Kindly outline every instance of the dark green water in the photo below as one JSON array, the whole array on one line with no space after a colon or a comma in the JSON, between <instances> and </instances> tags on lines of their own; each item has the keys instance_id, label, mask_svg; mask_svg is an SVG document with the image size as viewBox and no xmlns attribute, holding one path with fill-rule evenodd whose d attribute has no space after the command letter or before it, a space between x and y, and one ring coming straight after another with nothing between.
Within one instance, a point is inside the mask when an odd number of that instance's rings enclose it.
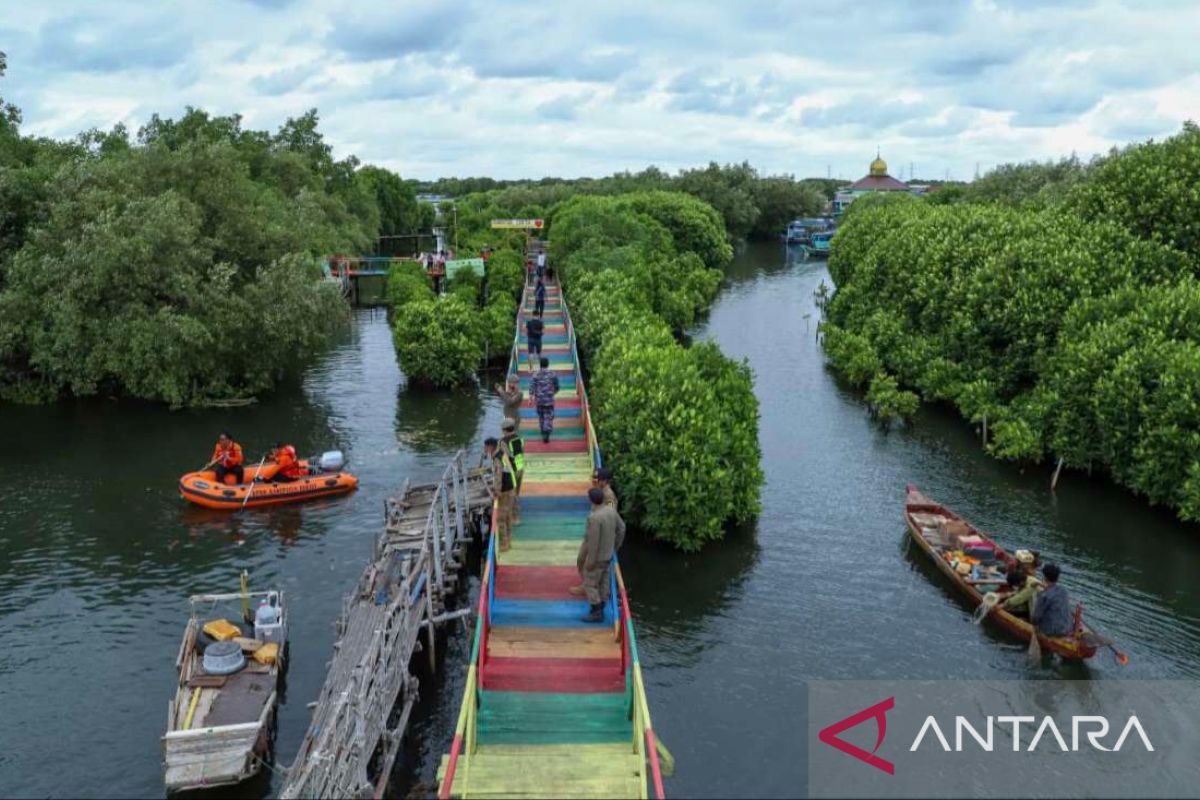
<instances>
[{"instance_id":1,"label":"dark green water","mask_svg":"<svg viewBox=\"0 0 1200 800\"><path fill-rule=\"evenodd\" d=\"M623 554L655 726L677 758L679 774L666 785L672 796L784 796L804 791L803 751L797 742L805 680L812 678L1200 678L1200 527L1184 525L1105 482L1067 473L1052 496L1047 467L1022 469L986 458L970 428L948 411L924 410L912 426L884 433L871 423L858 396L827 371L814 337L817 319L811 293L827 275L821 263L789 263L781 247L765 244L740 253L721 297L695 336L715 338L729 355L748 358L755 369L766 484L761 518L698 556L682 556L635 538ZM436 394L407 390L396 365L383 312L362 311L344 342L292 389L244 411L174 412L148 406L99 402L36 408L0 406L0 438L11 447L0 476L0 795L161 795L159 742L174 684L173 663L191 592L235 589L239 569L248 568L255 586L282 586L290 600L292 651L276 746L281 762L291 762L324 676L341 599L361 570L381 522L382 499L405 479L433 478L457 447L475 447L500 418L494 399L475 390ZM1066 565L1066 583L1095 625L1118 640L1133 660L1124 670L1102 655L1086 667L1029 669L1021 646L986 625L980 629L919 553L907 551L900 506L905 482L915 483L1009 544L1033 547ZM352 497L310 505L234 515L189 511L173 490L178 474L204 462L221 427L229 427L254 454L284 434L306 453L341 445L364 487ZM451 667L422 678L420 702L393 786L396 795L427 792L457 715L468 637L451 629L438 656ZM247 797L278 791L278 781L267 775L239 789Z\"/></svg>"}]
</instances>

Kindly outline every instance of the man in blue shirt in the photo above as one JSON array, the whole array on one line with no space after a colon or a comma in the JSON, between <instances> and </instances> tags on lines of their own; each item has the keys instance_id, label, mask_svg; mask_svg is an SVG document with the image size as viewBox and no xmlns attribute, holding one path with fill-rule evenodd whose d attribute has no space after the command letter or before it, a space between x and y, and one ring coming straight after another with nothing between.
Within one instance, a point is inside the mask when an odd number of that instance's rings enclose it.
<instances>
[{"instance_id":1,"label":"man in blue shirt","mask_svg":"<svg viewBox=\"0 0 1200 800\"><path fill-rule=\"evenodd\" d=\"M1045 565L1042 571L1046 586L1037 596L1033 607L1032 622L1041 633L1047 636L1069 636L1074 629L1068 593L1058 582L1061 572L1056 564L1050 563Z\"/></svg>"}]
</instances>

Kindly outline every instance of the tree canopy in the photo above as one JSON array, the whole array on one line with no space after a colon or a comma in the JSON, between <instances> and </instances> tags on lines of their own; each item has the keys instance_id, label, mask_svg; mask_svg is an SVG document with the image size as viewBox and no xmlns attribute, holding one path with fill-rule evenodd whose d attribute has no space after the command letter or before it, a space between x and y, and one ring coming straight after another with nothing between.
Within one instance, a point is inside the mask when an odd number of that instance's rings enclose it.
<instances>
[{"instance_id":1,"label":"tree canopy","mask_svg":"<svg viewBox=\"0 0 1200 800\"><path fill-rule=\"evenodd\" d=\"M319 258L330 253L370 251L387 212L388 224L411 224L415 205L410 188L380 169L361 170L355 158L336 160L321 134L316 110L288 120L275 132L245 129L239 115L215 116L191 107L177 120L154 116L133 136L120 124L110 131L90 130L65 143L21 135L19 111L0 100L0 287L0 399L44 401L64 394L130 396L182 405L266 391L325 344L347 313L336 286L322 279Z\"/></svg>"}]
</instances>

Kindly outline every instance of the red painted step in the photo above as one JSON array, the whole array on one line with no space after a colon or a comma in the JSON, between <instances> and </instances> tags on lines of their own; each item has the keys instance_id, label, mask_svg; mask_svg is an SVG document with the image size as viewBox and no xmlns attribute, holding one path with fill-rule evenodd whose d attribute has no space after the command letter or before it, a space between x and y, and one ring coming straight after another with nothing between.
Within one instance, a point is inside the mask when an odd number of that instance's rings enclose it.
<instances>
[{"instance_id":1,"label":"red painted step","mask_svg":"<svg viewBox=\"0 0 1200 800\"><path fill-rule=\"evenodd\" d=\"M532 434L524 439L525 452L530 453L580 453L587 452L587 444L584 438L560 440L553 440L548 443L542 442L540 438L535 438Z\"/></svg>"},{"instance_id":2,"label":"red painted step","mask_svg":"<svg viewBox=\"0 0 1200 800\"><path fill-rule=\"evenodd\" d=\"M570 594L568 588L580 584L580 576L573 567L505 566L497 571L495 594L497 598L553 600L576 600L580 598Z\"/></svg>"},{"instance_id":3,"label":"red painted step","mask_svg":"<svg viewBox=\"0 0 1200 800\"><path fill-rule=\"evenodd\" d=\"M486 660L483 688L499 691L567 693L603 693L624 691L624 678L620 658L606 659L580 658L533 658L493 657Z\"/></svg>"}]
</instances>

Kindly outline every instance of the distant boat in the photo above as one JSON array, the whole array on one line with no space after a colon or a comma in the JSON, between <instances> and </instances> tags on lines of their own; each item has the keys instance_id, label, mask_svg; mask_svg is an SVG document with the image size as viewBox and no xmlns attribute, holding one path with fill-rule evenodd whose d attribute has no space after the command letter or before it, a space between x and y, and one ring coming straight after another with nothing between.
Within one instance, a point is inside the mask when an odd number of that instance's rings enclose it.
<instances>
[{"instance_id":1,"label":"distant boat","mask_svg":"<svg viewBox=\"0 0 1200 800\"><path fill-rule=\"evenodd\" d=\"M783 236L784 241L789 244L808 245L813 233L829 230L834 223L830 218L799 218L789 223Z\"/></svg>"},{"instance_id":2,"label":"distant boat","mask_svg":"<svg viewBox=\"0 0 1200 800\"><path fill-rule=\"evenodd\" d=\"M837 231L831 230L825 230L827 231L816 232L811 235L809 241L805 246L810 257L823 258L828 258L831 240Z\"/></svg>"}]
</instances>

